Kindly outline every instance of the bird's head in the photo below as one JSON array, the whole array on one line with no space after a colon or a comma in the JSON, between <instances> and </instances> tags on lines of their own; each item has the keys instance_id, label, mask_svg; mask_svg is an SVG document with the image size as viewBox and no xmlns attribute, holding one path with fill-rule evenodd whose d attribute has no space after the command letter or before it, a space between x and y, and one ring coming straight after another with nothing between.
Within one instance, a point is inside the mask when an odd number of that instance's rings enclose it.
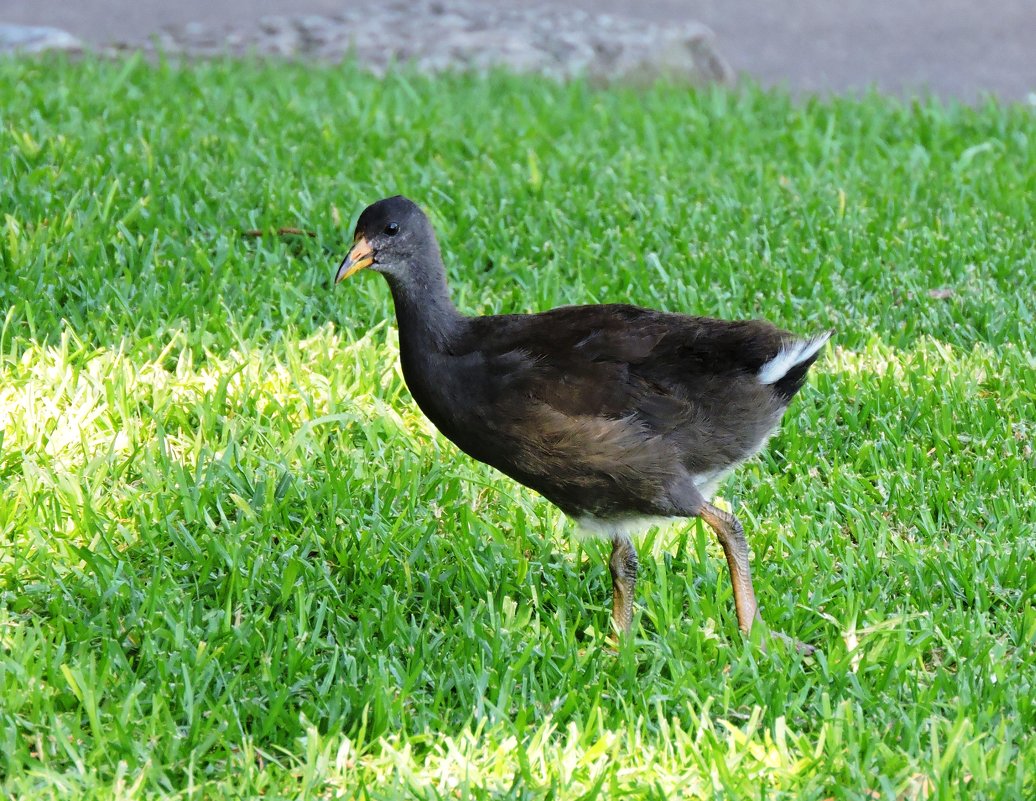
<instances>
[{"instance_id":1,"label":"bird's head","mask_svg":"<svg viewBox=\"0 0 1036 801\"><path fill-rule=\"evenodd\" d=\"M417 204L401 195L374 202L361 213L355 228L353 246L339 267L335 277L335 284L368 267L381 273L395 283L410 284L421 277L414 273L420 271L430 257L439 257L438 245L430 222Z\"/></svg>"}]
</instances>

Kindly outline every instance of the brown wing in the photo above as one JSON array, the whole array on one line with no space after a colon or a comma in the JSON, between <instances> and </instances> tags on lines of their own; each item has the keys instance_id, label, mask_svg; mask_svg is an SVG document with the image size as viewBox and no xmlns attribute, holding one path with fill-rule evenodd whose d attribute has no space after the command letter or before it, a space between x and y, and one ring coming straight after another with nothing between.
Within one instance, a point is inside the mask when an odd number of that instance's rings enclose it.
<instances>
[{"instance_id":1,"label":"brown wing","mask_svg":"<svg viewBox=\"0 0 1036 801\"><path fill-rule=\"evenodd\" d=\"M659 313L627 306L565 307L538 315L480 318L470 332L467 354L462 342L456 357L471 364L464 389L480 401L469 406L477 416L449 421L439 427L464 450L534 488L570 512L597 496L605 496L628 511L642 505L644 514L658 513L651 503L683 471L700 472L731 464L745 457L775 422L780 411L771 393L757 381L758 369L778 352L785 334L767 323L733 323Z\"/></svg>"},{"instance_id":2,"label":"brown wing","mask_svg":"<svg viewBox=\"0 0 1036 801\"><path fill-rule=\"evenodd\" d=\"M763 321L732 322L657 312L624 305L564 307L540 314L480 318L472 340L486 360L494 402L504 403L508 397L545 403L562 414L618 419L633 416L660 433L672 432L673 420L685 416L689 404L702 410L728 401L729 390L759 383L756 377L763 364L773 358L791 335Z\"/></svg>"}]
</instances>

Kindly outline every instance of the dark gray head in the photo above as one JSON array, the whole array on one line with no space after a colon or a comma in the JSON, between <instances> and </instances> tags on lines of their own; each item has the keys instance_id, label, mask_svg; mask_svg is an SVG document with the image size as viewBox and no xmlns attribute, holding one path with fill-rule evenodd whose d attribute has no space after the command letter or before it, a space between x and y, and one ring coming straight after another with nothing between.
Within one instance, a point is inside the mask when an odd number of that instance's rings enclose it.
<instances>
[{"instance_id":1,"label":"dark gray head","mask_svg":"<svg viewBox=\"0 0 1036 801\"><path fill-rule=\"evenodd\" d=\"M427 217L415 203L400 194L376 202L365 209L358 219L354 233L354 244L338 270L335 279L336 283L368 267L383 274L393 286L415 290L423 286L434 285L441 281L442 263L434 231Z\"/></svg>"}]
</instances>

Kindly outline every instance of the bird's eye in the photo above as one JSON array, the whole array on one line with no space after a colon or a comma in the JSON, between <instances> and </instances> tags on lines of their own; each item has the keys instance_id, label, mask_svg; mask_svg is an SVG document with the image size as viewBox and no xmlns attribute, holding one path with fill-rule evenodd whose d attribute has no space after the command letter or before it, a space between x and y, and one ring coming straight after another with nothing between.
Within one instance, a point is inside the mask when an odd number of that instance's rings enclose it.
<instances>
[{"instance_id":1,"label":"bird's eye","mask_svg":"<svg viewBox=\"0 0 1036 801\"><path fill-rule=\"evenodd\" d=\"M389 236L394 236L398 233L399 229L399 225L395 222L391 222L384 228L384 233Z\"/></svg>"}]
</instances>

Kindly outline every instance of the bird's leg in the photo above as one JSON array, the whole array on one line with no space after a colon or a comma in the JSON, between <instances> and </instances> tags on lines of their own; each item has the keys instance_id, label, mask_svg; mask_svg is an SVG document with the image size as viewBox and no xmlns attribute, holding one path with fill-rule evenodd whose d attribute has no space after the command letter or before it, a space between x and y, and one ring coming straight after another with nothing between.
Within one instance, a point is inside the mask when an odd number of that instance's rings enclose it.
<instances>
[{"instance_id":1,"label":"bird's leg","mask_svg":"<svg viewBox=\"0 0 1036 801\"><path fill-rule=\"evenodd\" d=\"M724 551L730 571L734 597L739 626L744 633L749 633L754 622L760 617L751 576L748 547L742 526L734 515L705 502L698 514L715 532Z\"/></svg>"},{"instance_id":2,"label":"bird's leg","mask_svg":"<svg viewBox=\"0 0 1036 801\"><path fill-rule=\"evenodd\" d=\"M623 635L629 632L632 620L633 601L639 562L635 548L627 533L616 533L612 539L613 546L609 564L613 582L613 619L616 630Z\"/></svg>"},{"instance_id":3,"label":"bird's leg","mask_svg":"<svg viewBox=\"0 0 1036 801\"><path fill-rule=\"evenodd\" d=\"M730 572L737 615L740 629L746 634L750 632L755 620L761 620L751 577L748 547L742 525L735 516L704 501L698 515L714 530L724 551ZM808 654L814 651L813 647L788 637L784 634L773 632L772 635L788 642L801 652Z\"/></svg>"}]
</instances>

